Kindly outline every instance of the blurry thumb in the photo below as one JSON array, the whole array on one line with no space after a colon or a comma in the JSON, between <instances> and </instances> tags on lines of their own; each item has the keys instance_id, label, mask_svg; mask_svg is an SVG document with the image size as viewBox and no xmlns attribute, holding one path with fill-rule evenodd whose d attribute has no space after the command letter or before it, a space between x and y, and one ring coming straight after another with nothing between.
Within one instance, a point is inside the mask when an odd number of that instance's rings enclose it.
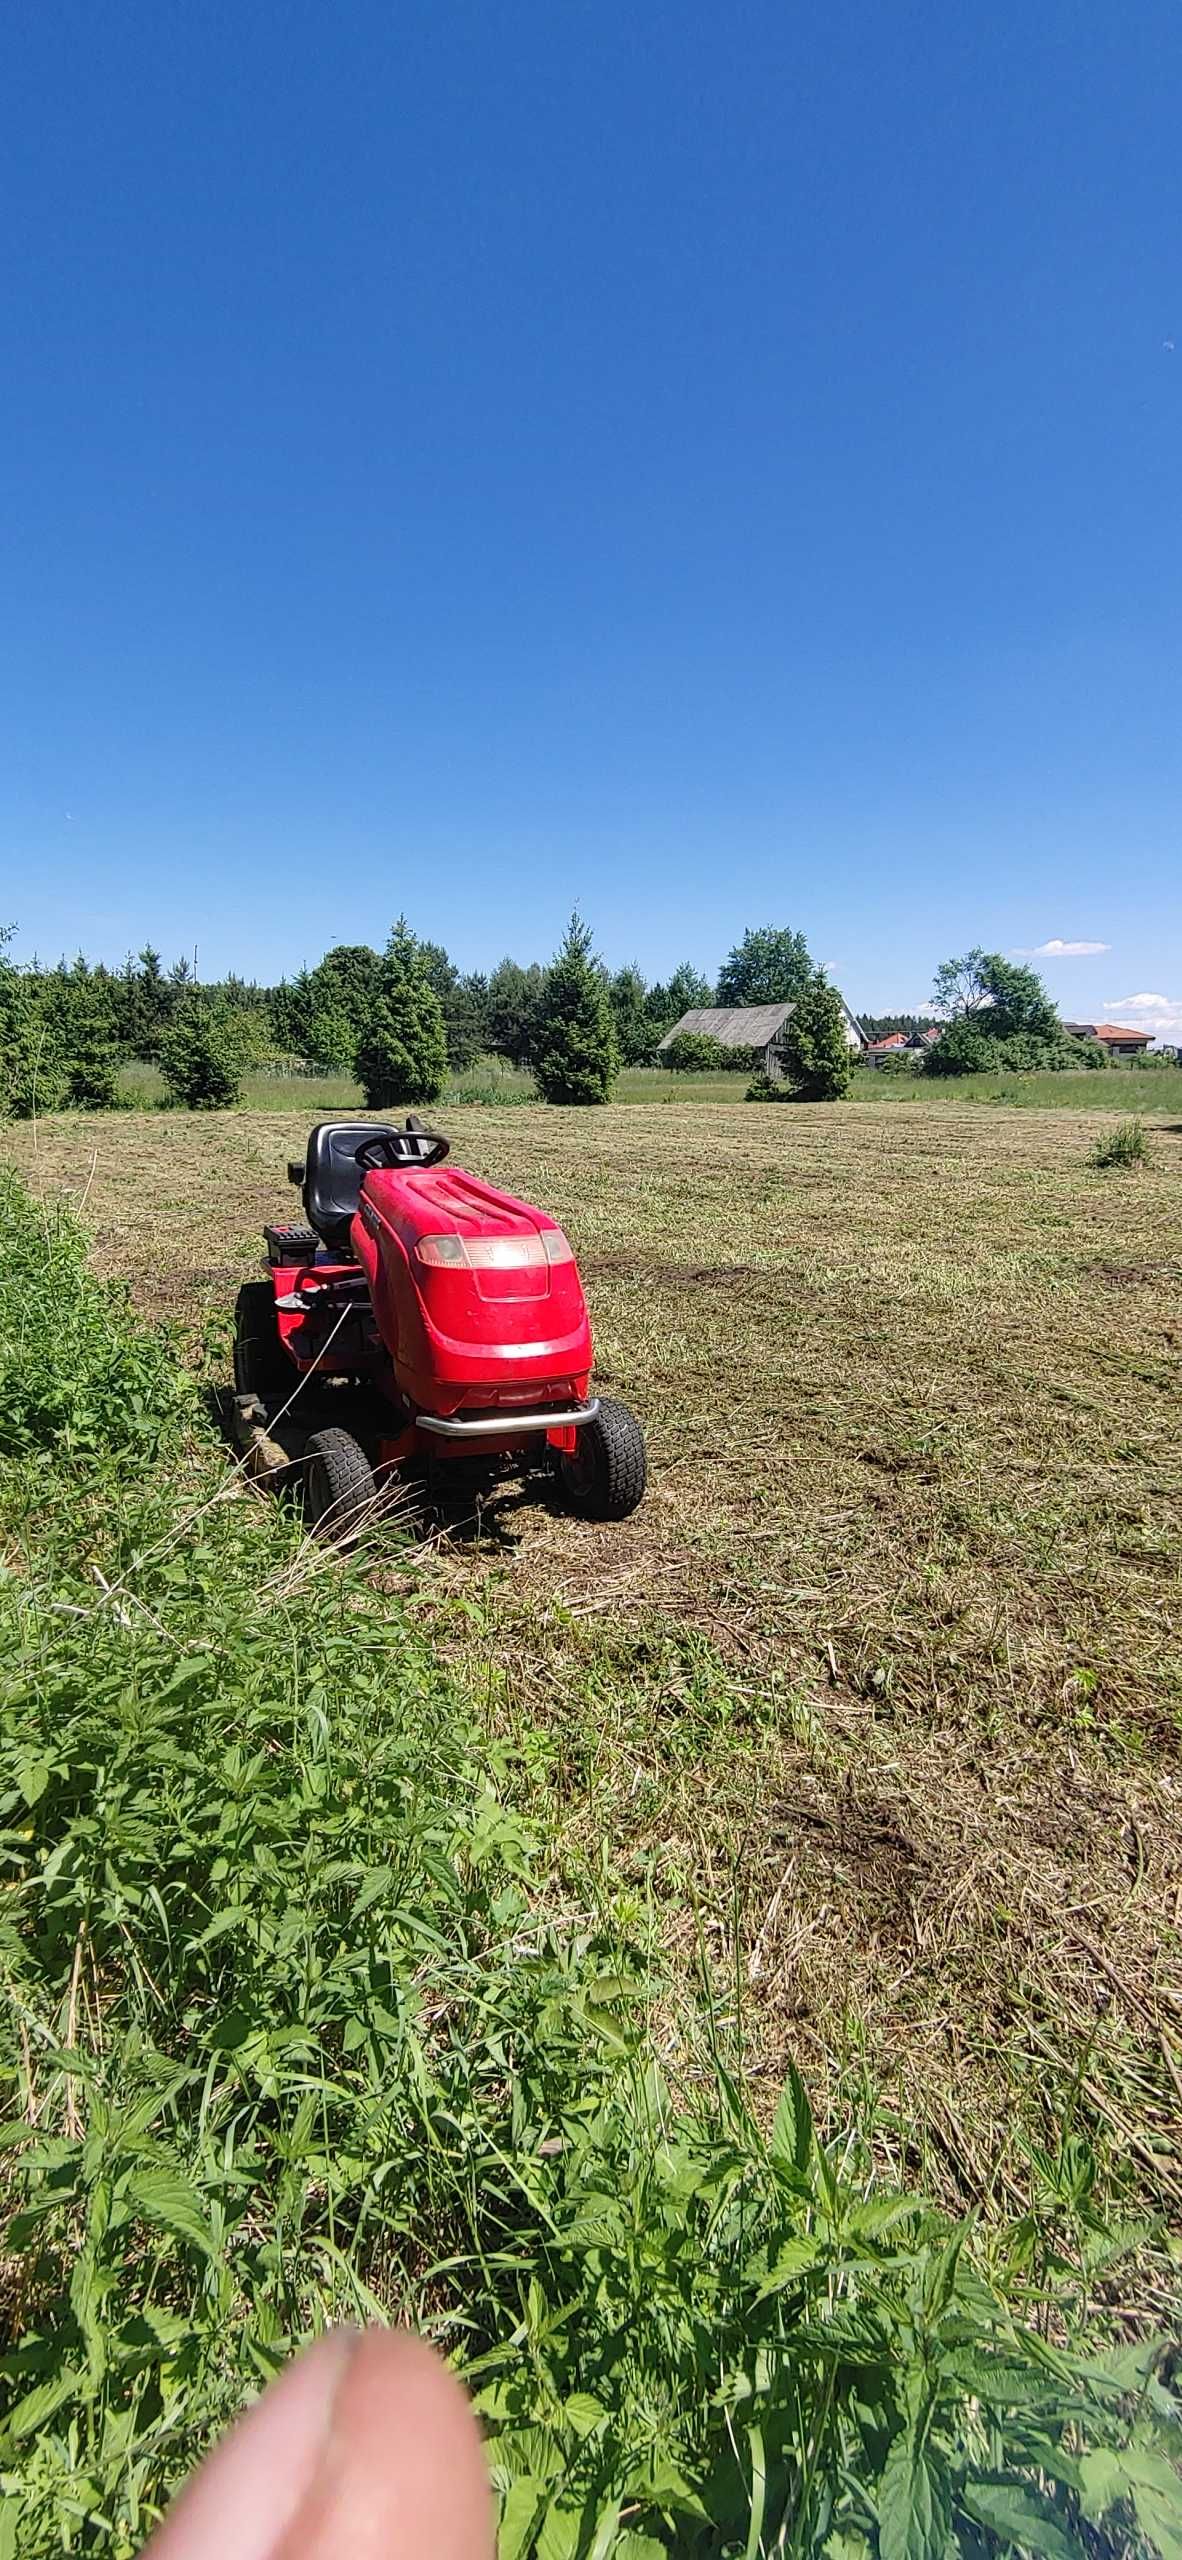
<instances>
[{"instance_id":1,"label":"blurry thumb","mask_svg":"<svg viewBox=\"0 0 1182 2560\"><path fill-rule=\"evenodd\" d=\"M334 2332L294 2361L193 2476L154 2537L145 2560L342 2560L492 2560L494 2545L491 2497L479 2432L464 2393L440 2359L423 2342L405 2332Z\"/></svg>"}]
</instances>

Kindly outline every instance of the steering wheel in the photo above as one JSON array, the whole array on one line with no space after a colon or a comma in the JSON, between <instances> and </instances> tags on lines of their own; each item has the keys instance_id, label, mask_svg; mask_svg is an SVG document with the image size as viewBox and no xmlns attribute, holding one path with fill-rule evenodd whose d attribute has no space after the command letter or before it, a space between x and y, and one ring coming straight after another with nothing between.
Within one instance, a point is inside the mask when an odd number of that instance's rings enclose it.
<instances>
[{"instance_id":1,"label":"steering wheel","mask_svg":"<svg viewBox=\"0 0 1182 2560\"><path fill-rule=\"evenodd\" d=\"M431 1129L415 1115L409 1115L404 1128L377 1130L355 1149L355 1160L364 1171L387 1169L425 1168L442 1162L450 1152L450 1142L440 1133Z\"/></svg>"}]
</instances>

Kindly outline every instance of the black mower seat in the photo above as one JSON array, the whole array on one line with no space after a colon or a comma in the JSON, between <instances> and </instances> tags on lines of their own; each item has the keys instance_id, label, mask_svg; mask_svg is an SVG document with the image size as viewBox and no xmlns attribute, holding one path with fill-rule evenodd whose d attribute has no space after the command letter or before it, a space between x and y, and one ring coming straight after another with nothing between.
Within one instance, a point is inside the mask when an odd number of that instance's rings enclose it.
<instances>
[{"instance_id":1,"label":"black mower seat","mask_svg":"<svg viewBox=\"0 0 1182 2560\"><path fill-rule=\"evenodd\" d=\"M384 1124L369 1121L361 1123L338 1122L317 1124L309 1134L302 1192L306 1219L329 1249L351 1257L350 1223L358 1208L364 1169L356 1160L356 1152L365 1140L395 1134Z\"/></svg>"}]
</instances>

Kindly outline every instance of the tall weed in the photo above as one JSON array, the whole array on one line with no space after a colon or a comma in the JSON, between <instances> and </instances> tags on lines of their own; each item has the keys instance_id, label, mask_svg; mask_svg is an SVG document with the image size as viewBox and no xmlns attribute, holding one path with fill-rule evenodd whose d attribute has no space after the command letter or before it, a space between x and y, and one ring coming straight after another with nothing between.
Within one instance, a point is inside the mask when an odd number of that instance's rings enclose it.
<instances>
[{"instance_id":1,"label":"tall weed","mask_svg":"<svg viewBox=\"0 0 1182 2560\"><path fill-rule=\"evenodd\" d=\"M1095 1143L1089 1160L1093 1166L1102 1169L1135 1167L1147 1162L1150 1152L1144 1122L1138 1115L1123 1116L1111 1131Z\"/></svg>"}]
</instances>

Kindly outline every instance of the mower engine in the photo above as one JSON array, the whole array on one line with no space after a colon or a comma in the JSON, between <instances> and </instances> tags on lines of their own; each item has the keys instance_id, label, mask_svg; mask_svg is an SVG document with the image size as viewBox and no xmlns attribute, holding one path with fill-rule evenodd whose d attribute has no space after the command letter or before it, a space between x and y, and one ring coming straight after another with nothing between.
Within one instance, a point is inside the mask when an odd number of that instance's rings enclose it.
<instances>
[{"instance_id":1,"label":"mower engine","mask_svg":"<svg viewBox=\"0 0 1182 2560\"><path fill-rule=\"evenodd\" d=\"M268 1227L268 1279L240 1292L234 1369L239 1398L272 1413L279 1386L290 1404L304 1379L350 1421L312 1431L305 1445L307 1498L314 1525L322 1535L352 1535L374 1502L379 1477L416 1459L477 1458L491 1471L545 1468L573 1509L590 1518L620 1520L638 1506L647 1480L643 1436L626 1406L591 1395L592 1337L581 1282L570 1241L548 1214L454 1166L444 1170L448 1141L413 1118L402 1129L365 1123L322 1123L310 1133L306 1162L288 1169L302 1184L307 1228Z\"/></svg>"}]
</instances>

